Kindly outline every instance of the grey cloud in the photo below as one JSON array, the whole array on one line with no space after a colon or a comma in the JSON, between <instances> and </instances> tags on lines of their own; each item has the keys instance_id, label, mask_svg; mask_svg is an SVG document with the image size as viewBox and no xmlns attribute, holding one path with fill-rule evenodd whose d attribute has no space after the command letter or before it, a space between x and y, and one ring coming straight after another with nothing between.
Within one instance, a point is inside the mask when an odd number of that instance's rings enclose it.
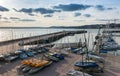
<instances>
[{"instance_id":1,"label":"grey cloud","mask_svg":"<svg viewBox=\"0 0 120 76\"><path fill-rule=\"evenodd\" d=\"M37 16L34 14L30 13L27 15L32 16Z\"/></svg>"},{"instance_id":2,"label":"grey cloud","mask_svg":"<svg viewBox=\"0 0 120 76\"><path fill-rule=\"evenodd\" d=\"M46 15L43 17L52 17L54 15Z\"/></svg>"},{"instance_id":3,"label":"grey cloud","mask_svg":"<svg viewBox=\"0 0 120 76\"><path fill-rule=\"evenodd\" d=\"M19 12L30 13L34 12L33 11L33 9L31 8L23 8L19 10Z\"/></svg>"},{"instance_id":4,"label":"grey cloud","mask_svg":"<svg viewBox=\"0 0 120 76\"><path fill-rule=\"evenodd\" d=\"M19 19L21 18L14 17L10 17L10 19Z\"/></svg>"},{"instance_id":5,"label":"grey cloud","mask_svg":"<svg viewBox=\"0 0 120 76\"><path fill-rule=\"evenodd\" d=\"M76 17L81 16L81 13L75 13L74 16Z\"/></svg>"},{"instance_id":6,"label":"grey cloud","mask_svg":"<svg viewBox=\"0 0 120 76\"><path fill-rule=\"evenodd\" d=\"M91 17L91 14L84 14L85 17Z\"/></svg>"},{"instance_id":7,"label":"grey cloud","mask_svg":"<svg viewBox=\"0 0 120 76\"><path fill-rule=\"evenodd\" d=\"M96 5L95 8L100 11L108 10L112 10L117 8L113 8L111 7L107 8L102 5Z\"/></svg>"},{"instance_id":8,"label":"grey cloud","mask_svg":"<svg viewBox=\"0 0 120 76\"><path fill-rule=\"evenodd\" d=\"M21 9L17 12L21 12L28 13L30 16L33 12L34 13L47 14L51 14L57 12L62 12L60 10L56 10L43 8L23 8ZM18 10L14 9L15 10L17 11ZM32 14L32 16L33 16L33 15Z\"/></svg>"},{"instance_id":9,"label":"grey cloud","mask_svg":"<svg viewBox=\"0 0 120 76\"><path fill-rule=\"evenodd\" d=\"M37 20L31 19L21 19L18 21L28 22L32 22Z\"/></svg>"},{"instance_id":10,"label":"grey cloud","mask_svg":"<svg viewBox=\"0 0 120 76\"><path fill-rule=\"evenodd\" d=\"M81 4L71 4L63 5L65 4L61 4L57 6L52 7L55 9L61 9L63 11L71 11L84 10L93 6L89 5L85 5Z\"/></svg>"},{"instance_id":11,"label":"grey cloud","mask_svg":"<svg viewBox=\"0 0 120 76\"><path fill-rule=\"evenodd\" d=\"M3 19L8 20L8 18L7 17L3 17Z\"/></svg>"}]
</instances>

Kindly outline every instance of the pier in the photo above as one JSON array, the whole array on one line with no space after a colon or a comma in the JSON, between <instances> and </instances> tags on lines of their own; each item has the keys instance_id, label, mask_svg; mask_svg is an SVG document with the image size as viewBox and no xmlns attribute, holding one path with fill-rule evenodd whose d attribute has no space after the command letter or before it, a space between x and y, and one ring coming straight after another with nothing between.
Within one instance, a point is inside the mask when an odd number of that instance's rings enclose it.
<instances>
[{"instance_id":1,"label":"pier","mask_svg":"<svg viewBox=\"0 0 120 76\"><path fill-rule=\"evenodd\" d=\"M14 51L21 47L21 46L28 45L44 44L50 43L58 40L66 36L77 34L87 33L87 31L82 30L80 31L64 31L52 33L43 35L28 37L16 39L5 41L0 42L0 47L1 51L0 49L0 55L2 53L3 54L7 52L7 53L10 52Z\"/></svg>"}]
</instances>

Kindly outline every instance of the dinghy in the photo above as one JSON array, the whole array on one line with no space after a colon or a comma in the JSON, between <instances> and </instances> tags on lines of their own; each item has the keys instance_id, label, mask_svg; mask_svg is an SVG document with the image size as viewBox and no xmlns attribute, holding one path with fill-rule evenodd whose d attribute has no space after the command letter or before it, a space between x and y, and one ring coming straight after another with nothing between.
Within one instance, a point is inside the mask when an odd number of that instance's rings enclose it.
<instances>
[{"instance_id":1,"label":"dinghy","mask_svg":"<svg viewBox=\"0 0 120 76\"><path fill-rule=\"evenodd\" d=\"M104 70L100 67L99 66L99 65L94 62L89 62L85 61L87 62L83 61L78 61L80 62L76 62L74 65L76 70L78 70L89 73L102 73L103 71Z\"/></svg>"},{"instance_id":2,"label":"dinghy","mask_svg":"<svg viewBox=\"0 0 120 76\"><path fill-rule=\"evenodd\" d=\"M37 72L45 67L50 66L48 65L52 64L52 61L49 61L37 59L27 59L29 60L24 60L21 62L24 67L22 69L23 74L24 73L28 72L30 74L36 73ZM25 65L26 65L26 66L25 67Z\"/></svg>"},{"instance_id":3,"label":"dinghy","mask_svg":"<svg viewBox=\"0 0 120 76\"><path fill-rule=\"evenodd\" d=\"M92 75L79 71L73 70L69 70L67 73L68 76L92 76Z\"/></svg>"},{"instance_id":4,"label":"dinghy","mask_svg":"<svg viewBox=\"0 0 120 76\"><path fill-rule=\"evenodd\" d=\"M28 57L26 53L21 53L19 57L21 58L19 59L26 59Z\"/></svg>"},{"instance_id":5,"label":"dinghy","mask_svg":"<svg viewBox=\"0 0 120 76\"><path fill-rule=\"evenodd\" d=\"M48 54L44 54L45 57L53 61L58 62L59 60L59 59L53 56Z\"/></svg>"}]
</instances>

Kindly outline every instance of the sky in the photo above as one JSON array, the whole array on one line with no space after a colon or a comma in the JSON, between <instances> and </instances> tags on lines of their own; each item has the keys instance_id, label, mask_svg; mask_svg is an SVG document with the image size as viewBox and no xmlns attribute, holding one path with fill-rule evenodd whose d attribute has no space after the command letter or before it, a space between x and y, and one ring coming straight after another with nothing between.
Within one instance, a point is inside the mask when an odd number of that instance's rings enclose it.
<instances>
[{"instance_id":1,"label":"sky","mask_svg":"<svg viewBox=\"0 0 120 76\"><path fill-rule=\"evenodd\" d=\"M0 0L0 27L41 27L58 26L79 26L83 25L100 24L104 24L116 22L116 23L120 23L120 0Z\"/></svg>"}]
</instances>

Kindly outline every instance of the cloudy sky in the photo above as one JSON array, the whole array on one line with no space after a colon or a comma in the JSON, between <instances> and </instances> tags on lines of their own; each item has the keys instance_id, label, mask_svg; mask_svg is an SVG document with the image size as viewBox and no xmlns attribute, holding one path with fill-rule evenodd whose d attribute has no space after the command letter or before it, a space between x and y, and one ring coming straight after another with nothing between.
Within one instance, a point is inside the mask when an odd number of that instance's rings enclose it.
<instances>
[{"instance_id":1,"label":"cloudy sky","mask_svg":"<svg viewBox=\"0 0 120 76\"><path fill-rule=\"evenodd\" d=\"M0 27L21 27L35 27L35 26L39 27L58 26L76 26L94 24L104 24L109 22L107 21L114 22L115 19L116 21L116 23L120 23L120 0L0 0Z\"/></svg>"}]
</instances>

